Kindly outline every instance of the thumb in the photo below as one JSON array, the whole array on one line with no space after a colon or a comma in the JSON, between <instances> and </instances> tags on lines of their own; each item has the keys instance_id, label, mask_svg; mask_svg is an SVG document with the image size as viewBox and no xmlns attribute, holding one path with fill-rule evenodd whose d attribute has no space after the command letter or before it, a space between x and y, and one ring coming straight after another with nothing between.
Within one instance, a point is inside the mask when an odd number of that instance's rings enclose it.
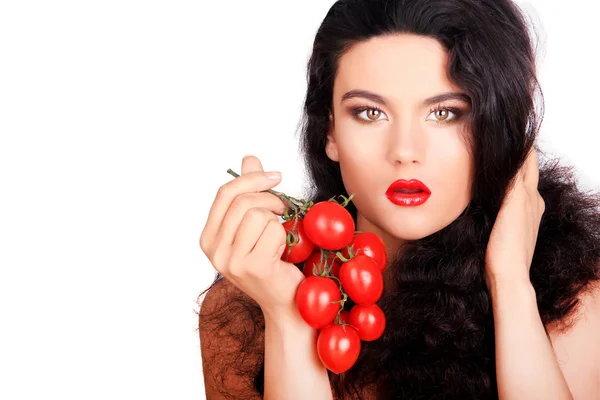
<instances>
[{"instance_id":1,"label":"thumb","mask_svg":"<svg viewBox=\"0 0 600 400\"><path fill-rule=\"evenodd\" d=\"M241 174L243 175L252 172L263 172L264 170L262 165L259 159L256 157L252 155L248 155L243 158L242 163Z\"/></svg>"}]
</instances>

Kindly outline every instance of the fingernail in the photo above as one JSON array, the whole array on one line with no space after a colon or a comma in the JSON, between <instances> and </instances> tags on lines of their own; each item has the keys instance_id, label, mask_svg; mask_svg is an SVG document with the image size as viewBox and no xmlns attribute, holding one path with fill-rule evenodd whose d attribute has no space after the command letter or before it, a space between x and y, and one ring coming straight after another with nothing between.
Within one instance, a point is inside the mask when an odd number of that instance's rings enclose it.
<instances>
[{"instance_id":1,"label":"fingernail","mask_svg":"<svg viewBox=\"0 0 600 400\"><path fill-rule=\"evenodd\" d=\"M278 180L281 178L281 172L273 171L275 172L270 172L266 173L266 175L269 179Z\"/></svg>"}]
</instances>

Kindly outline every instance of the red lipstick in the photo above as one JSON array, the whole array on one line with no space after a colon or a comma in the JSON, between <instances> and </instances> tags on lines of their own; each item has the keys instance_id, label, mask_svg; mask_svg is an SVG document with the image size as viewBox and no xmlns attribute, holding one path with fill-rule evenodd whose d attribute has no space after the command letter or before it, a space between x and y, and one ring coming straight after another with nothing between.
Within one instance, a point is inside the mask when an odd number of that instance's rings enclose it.
<instances>
[{"instance_id":1,"label":"red lipstick","mask_svg":"<svg viewBox=\"0 0 600 400\"><path fill-rule=\"evenodd\" d=\"M386 195L391 202L397 205L404 206L417 206L425 203L431 194L431 192L427 186L420 181L415 179L407 180L400 179L393 182L386 191Z\"/></svg>"}]
</instances>

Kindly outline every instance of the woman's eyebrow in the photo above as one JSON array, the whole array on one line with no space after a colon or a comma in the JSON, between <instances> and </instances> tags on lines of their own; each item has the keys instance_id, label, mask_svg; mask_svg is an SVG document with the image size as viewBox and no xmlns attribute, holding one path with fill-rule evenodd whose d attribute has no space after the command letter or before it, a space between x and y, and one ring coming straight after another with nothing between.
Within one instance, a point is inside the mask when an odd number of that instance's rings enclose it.
<instances>
[{"instance_id":1,"label":"woman's eyebrow","mask_svg":"<svg viewBox=\"0 0 600 400\"><path fill-rule=\"evenodd\" d=\"M448 92L440 94L424 99L421 106L429 106L433 104L449 100L455 100L464 102L468 104L471 104L470 98L465 93L455 92ZM365 98L385 106L388 106L385 98L375 93L366 90L356 89L347 92L343 95L341 100L342 102L348 99L358 97Z\"/></svg>"}]
</instances>

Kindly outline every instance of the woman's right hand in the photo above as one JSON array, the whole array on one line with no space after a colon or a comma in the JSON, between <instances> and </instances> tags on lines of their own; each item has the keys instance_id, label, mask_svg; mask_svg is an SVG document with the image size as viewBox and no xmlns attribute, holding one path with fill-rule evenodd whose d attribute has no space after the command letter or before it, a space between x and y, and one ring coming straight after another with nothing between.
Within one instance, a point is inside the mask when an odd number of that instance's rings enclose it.
<instances>
[{"instance_id":1,"label":"woman's right hand","mask_svg":"<svg viewBox=\"0 0 600 400\"><path fill-rule=\"evenodd\" d=\"M295 296L297 287L304 278L302 271L293 264L281 260L286 242L286 232L276 215L283 215L286 205L280 198L265 191L277 185L281 179L281 173L278 179L269 179L257 157L247 156L242 161L242 175L220 187L209 212L208 219L200 237L200 246L215 269L238 288L256 301L266 316L274 316L283 313L295 313Z\"/></svg>"}]
</instances>

